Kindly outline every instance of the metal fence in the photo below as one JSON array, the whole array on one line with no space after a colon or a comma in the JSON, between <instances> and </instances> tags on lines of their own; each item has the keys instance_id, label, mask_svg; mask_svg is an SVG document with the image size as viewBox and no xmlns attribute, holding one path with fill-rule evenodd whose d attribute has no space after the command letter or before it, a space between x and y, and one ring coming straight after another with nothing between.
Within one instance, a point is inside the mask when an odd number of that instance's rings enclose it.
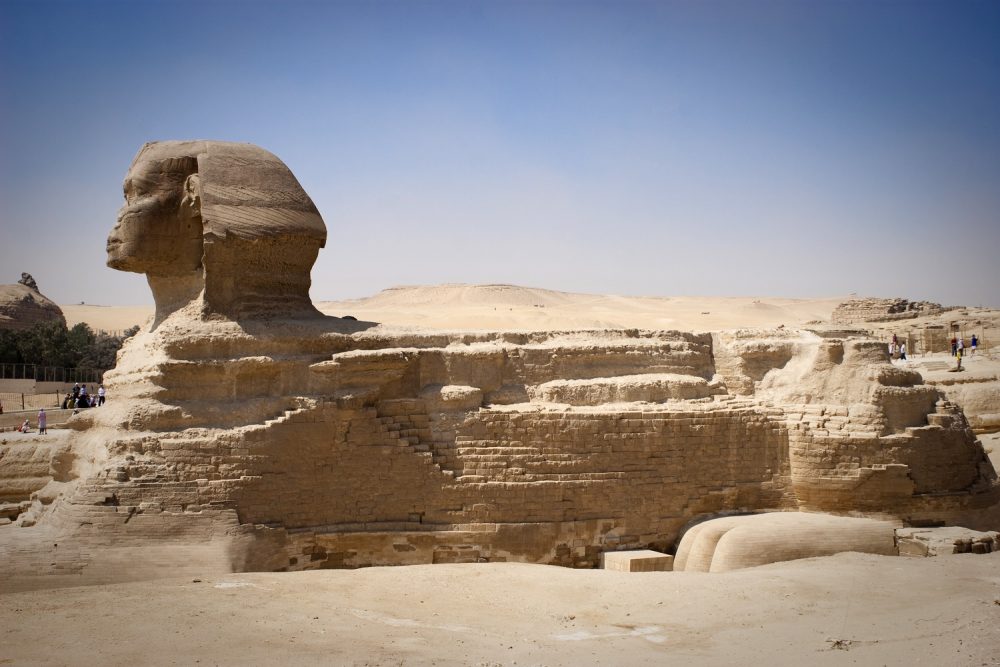
<instances>
[{"instance_id":1,"label":"metal fence","mask_svg":"<svg viewBox=\"0 0 1000 667\"><path fill-rule=\"evenodd\" d=\"M73 368L53 367L30 364L0 363L0 379L30 379L39 382L86 383L98 383L102 381L104 371L88 368Z\"/></svg>"},{"instance_id":2,"label":"metal fence","mask_svg":"<svg viewBox=\"0 0 1000 667\"><path fill-rule=\"evenodd\" d=\"M49 392L42 394L28 394L9 392L0 392L0 404L3 412L12 412L24 410L35 410L41 408L60 408L64 395L57 392Z\"/></svg>"}]
</instances>

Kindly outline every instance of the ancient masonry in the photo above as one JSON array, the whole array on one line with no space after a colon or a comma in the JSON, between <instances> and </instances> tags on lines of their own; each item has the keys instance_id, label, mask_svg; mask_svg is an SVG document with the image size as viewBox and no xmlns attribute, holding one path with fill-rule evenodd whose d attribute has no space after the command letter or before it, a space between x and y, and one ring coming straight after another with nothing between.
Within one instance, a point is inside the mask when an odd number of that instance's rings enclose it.
<instances>
[{"instance_id":1,"label":"ancient masonry","mask_svg":"<svg viewBox=\"0 0 1000 667\"><path fill-rule=\"evenodd\" d=\"M632 548L671 549L691 521L724 513L799 509L897 518L916 524L935 524L997 502L996 475L960 411L911 374L887 363L880 343L863 339L826 339L808 332L745 332L716 336L675 332L610 331L531 334L321 334L291 355L292 341L307 339L302 329L265 337L213 325L196 334L188 322L181 341L169 327L130 340L118 368L107 378L120 407L89 412L93 425L77 419L80 440L114 436L106 445L75 448L98 453L84 465L62 450L58 464L64 482L39 472L33 493L22 484L13 529L54 522L88 544L197 539L238 540L241 547L227 551L235 569L300 569L393 564L513 560L593 568L604 551ZM65 471L76 468L93 471L77 479Z\"/></svg>"}]
</instances>

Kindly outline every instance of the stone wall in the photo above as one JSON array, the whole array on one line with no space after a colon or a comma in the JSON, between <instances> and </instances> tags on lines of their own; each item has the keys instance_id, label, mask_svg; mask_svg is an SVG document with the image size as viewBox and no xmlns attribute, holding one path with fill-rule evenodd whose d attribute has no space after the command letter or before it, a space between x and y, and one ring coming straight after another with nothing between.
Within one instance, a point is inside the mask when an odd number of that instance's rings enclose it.
<instances>
[{"instance_id":1,"label":"stone wall","mask_svg":"<svg viewBox=\"0 0 1000 667\"><path fill-rule=\"evenodd\" d=\"M803 509L891 516L920 523L998 502L996 475L960 412L914 374L889 365L878 341L821 338L807 332L747 332L726 336L632 331L466 334L310 329L318 324L270 325L265 332L217 322L209 326L162 327L129 340L106 384L117 401L74 418L73 447L60 460L61 479L42 475L8 490L15 525L0 528L0 551L13 531L56 530L77 541L122 544L212 542L219 567L272 570L416 563L510 560L594 568L603 551L630 548L672 549L688 522L724 513Z\"/></svg>"}]
</instances>

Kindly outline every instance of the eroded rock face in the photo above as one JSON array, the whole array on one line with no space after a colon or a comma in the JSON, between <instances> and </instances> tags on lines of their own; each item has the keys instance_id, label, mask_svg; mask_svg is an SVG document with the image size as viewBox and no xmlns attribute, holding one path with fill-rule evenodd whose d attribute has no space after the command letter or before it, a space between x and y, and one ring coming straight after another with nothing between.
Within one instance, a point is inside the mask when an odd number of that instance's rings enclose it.
<instances>
[{"instance_id":1,"label":"eroded rock face","mask_svg":"<svg viewBox=\"0 0 1000 667\"><path fill-rule=\"evenodd\" d=\"M141 152L129 174L144 174L146 191L133 193L109 244L109 264L149 273L159 312L151 328L127 340L104 384L116 400L76 418L70 472L46 482L45 493L11 497L35 528L2 527L0 549L15 531L22 546L34 531L80 545L96 560L128 544L197 544L203 560L222 570L285 569L496 560L596 566L602 551L625 548L671 549L683 527L695 518L719 513L804 509L894 516L905 521L935 521L997 503L996 474L959 411L913 374L892 367L874 340L824 338L805 331L742 332L717 336L673 331L411 332L317 315L303 304L313 254L298 259L301 275L239 283L228 280L243 250L259 242L318 249L316 227L304 224L298 238L281 206L255 213L254 224L284 231L242 230L202 233L200 259L190 210L200 187L201 230L215 214L206 206L213 142L187 142ZM150 239L128 226L143 224L165 232ZM182 154L183 169L158 156ZM156 248L165 244L176 261L165 262ZM230 291L218 299L215 273ZM174 276L190 291L165 287ZM222 256L208 251L209 244L222 244ZM226 165L240 164L225 147ZM190 182L196 162L201 184ZM265 173L285 173L271 163Z\"/></svg>"},{"instance_id":2,"label":"eroded rock face","mask_svg":"<svg viewBox=\"0 0 1000 667\"><path fill-rule=\"evenodd\" d=\"M0 285L0 328L5 329L22 330L29 329L37 324L48 322L60 322L65 324L65 318L59 306L43 295L37 289L37 285L30 275L22 273L22 279L17 284L7 285Z\"/></svg>"}]
</instances>

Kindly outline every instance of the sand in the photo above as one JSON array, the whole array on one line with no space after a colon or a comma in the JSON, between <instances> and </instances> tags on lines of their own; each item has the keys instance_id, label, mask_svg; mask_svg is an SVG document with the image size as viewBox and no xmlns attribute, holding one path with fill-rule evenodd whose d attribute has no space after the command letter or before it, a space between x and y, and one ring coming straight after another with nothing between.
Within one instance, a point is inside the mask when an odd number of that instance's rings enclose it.
<instances>
[{"instance_id":1,"label":"sand","mask_svg":"<svg viewBox=\"0 0 1000 667\"><path fill-rule=\"evenodd\" d=\"M597 328L632 328L701 331L748 327L792 326L810 321L829 320L833 309L848 298L798 299L742 297L643 297L581 294L506 285L440 285L390 288L365 299L317 303L320 310L333 316L353 315L359 319L394 325L406 325L445 329L488 329L539 330Z\"/></svg>"},{"instance_id":2,"label":"sand","mask_svg":"<svg viewBox=\"0 0 1000 667\"><path fill-rule=\"evenodd\" d=\"M741 297L644 297L582 294L507 285L457 285L394 287L362 299L317 302L317 307L326 314L337 316L351 315L359 319L391 325L440 329L538 330L595 328L633 328L705 331L747 327L796 326L807 322L828 321L835 307L850 297L805 299ZM147 321L153 314L152 306L106 306L80 305L61 305L69 326L84 321L97 330L119 331Z\"/></svg>"},{"instance_id":3,"label":"sand","mask_svg":"<svg viewBox=\"0 0 1000 667\"><path fill-rule=\"evenodd\" d=\"M88 664L424 665L598 665L728 664L995 665L1000 659L1000 553L915 559L841 553L833 557L772 565L722 574L668 573L625 573L516 564L439 565L279 574L241 574L0 595L0 661L21 664Z\"/></svg>"},{"instance_id":4,"label":"sand","mask_svg":"<svg viewBox=\"0 0 1000 667\"><path fill-rule=\"evenodd\" d=\"M121 306L109 306L77 304L75 305L60 305L67 322L67 326L71 327L81 322L86 322L94 331L105 331L117 333L136 325L143 325L152 317L154 310L153 305Z\"/></svg>"},{"instance_id":5,"label":"sand","mask_svg":"<svg viewBox=\"0 0 1000 667\"><path fill-rule=\"evenodd\" d=\"M440 565L336 571L189 576L185 578L0 594L0 664L159 665L175 664L416 665L600 665L728 664L1000 665L1000 554L905 558L846 553L831 557L782 563L721 574L584 571L524 564ZM443 286L388 289L370 298L318 304L323 312L394 325L460 329L667 328L694 330L786 326L826 320L842 298L803 300L767 298L622 297L574 294L505 286ZM117 331L149 319L152 307L62 306L70 325L83 320L96 329ZM995 465L1000 466L1000 434L982 436Z\"/></svg>"}]
</instances>

